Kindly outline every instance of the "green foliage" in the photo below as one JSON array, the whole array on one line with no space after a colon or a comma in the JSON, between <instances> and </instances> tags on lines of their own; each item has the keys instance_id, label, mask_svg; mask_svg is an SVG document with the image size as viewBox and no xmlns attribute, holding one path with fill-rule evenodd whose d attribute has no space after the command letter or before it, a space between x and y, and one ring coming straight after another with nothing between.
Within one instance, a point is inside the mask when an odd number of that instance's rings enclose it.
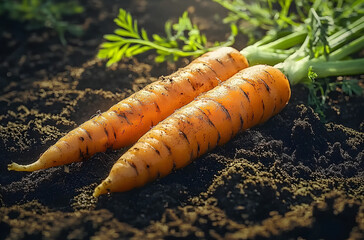
<instances>
[{"instance_id":1,"label":"green foliage","mask_svg":"<svg viewBox=\"0 0 364 240\"><path fill-rule=\"evenodd\" d=\"M359 96L363 94L363 90L359 84L359 80L354 78L344 79L338 81L334 81L329 78L320 79L320 81L317 81L314 76L311 83L306 86L308 90L308 104L312 106L316 112L320 115L322 119L325 119L325 115L324 112L327 107L327 100L331 92L337 91L349 96L357 95ZM312 75L317 75L311 72Z\"/></svg>"},{"instance_id":2,"label":"green foliage","mask_svg":"<svg viewBox=\"0 0 364 240\"><path fill-rule=\"evenodd\" d=\"M327 59L330 52L330 48L328 40L329 32L329 28L333 26L333 21L332 17L328 16L321 16L312 8L310 12L310 18L309 16L310 23L307 25L308 29L309 40L308 45L309 53L311 58L317 58L323 55Z\"/></svg>"},{"instance_id":3,"label":"green foliage","mask_svg":"<svg viewBox=\"0 0 364 240\"><path fill-rule=\"evenodd\" d=\"M312 8L322 16L328 16L335 21L333 27L346 25L363 15L363 0L308 0L304 1L300 0L212 0L230 11L224 22L228 23L240 23L240 30L249 37L251 43L264 38L275 38L275 39L298 30L301 31L301 26L309 19L313 20L309 16Z\"/></svg>"},{"instance_id":4,"label":"green foliage","mask_svg":"<svg viewBox=\"0 0 364 240\"><path fill-rule=\"evenodd\" d=\"M364 9L362 8L358 8L359 12L351 10L351 12L344 14L344 17L339 17L338 13L342 14L345 12L341 7L339 10L331 9L330 15L322 16L313 9L311 9L309 18L306 20L310 21L307 25L308 29L308 40L307 49L309 53L310 59L316 59L324 57L326 62L330 62L330 54L332 50L337 49L340 45L333 34L335 31L342 30L347 30L351 31L350 26L348 29L348 24L357 19L360 14L356 14ZM316 79L321 76L312 71L312 65L310 65L308 73L308 77L309 81L305 84L309 91L308 98L308 104L314 107L316 112L324 119L325 117L324 111L326 107L327 100L331 92L338 91L350 96L355 95L363 95L363 89L361 88L357 79L351 79L339 81L335 78L325 78ZM349 37L340 41L342 42L350 43L350 34ZM351 66L346 66L345 61L342 61L342 70ZM345 17L345 22L341 21ZM341 25L341 30L339 23L343 24L345 25ZM336 16L336 25L334 18ZM353 33L351 37L356 36ZM327 8L325 13L328 13ZM360 31L363 35L363 30ZM348 52L347 55L352 54Z\"/></svg>"},{"instance_id":5,"label":"green foliage","mask_svg":"<svg viewBox=\"0 0 364 240\"><path fill-rule=\"evenodd\" d=\"M363 95L363 90L360 86L359 84L359 80L357 79L351 79L343 81L341 85L342 85L341 88L344 93L350 96L354 95Z\"/></svg>"},{"instance_id":6,"label":"green foliage","mask_svg":"<svg viewBox=\"0 0 364 240\"><path fill-rule=\"evenodd\" d=\"M265 36L281 36L282 33L291 32L293 28L299 26L299 22L302 21L301 15L296 12L290 11L293 0L217 0L212 0L218 3L225 8L229 10L229 14L224 20L225 23L236 23L240 22L242 27L239 29L250 38L250 44L263 37L264 32L269 31ZM305 8L299 8L299 10L305 12ZM302 13L303 16L306 13Z\"/></svg>"},{"instance_id":7,"label":"green foliage","mask_svg":"<svg viewBox=\"0 0 364 240\"><path fill-rule=\"evenodd\" d=\"M0 3L0 15L4 15L9 18L26 24L26 28L30 30L42 28L44 27L54 29L59 35L61 41L64 45L66 42L65 37L65 33L68 32L74 35L78 36L83 33L81 27L62 20L63 16L78 14L83 12L83 8L75 1L69 1L39 0L2 0Z\"/></svg>"},{"instance_id":8,"label":"green foliage","mask_svg":"<svg viewBox=\"0 0 364 240\"><path fill-rule=\"evenodd\" d=\"M170 21L165 22L165 36L161 36L157 34L153 34L151 40L144 28L139 29L137 21L132 19L131 14L120 8L118 17L114 21L120 27L114 31L114 34L110 34L103 36L107 41L102 44L97 57L104 59L109 59L106 66L108 66L119 61L124 57L131 57L145 52L151 50L156 50L157 55L155 59L156 62L163 62L167 60L176 61L181 57L194 56L198 56L219 46L228 46L233 44L234 38L238 32L237 28L233 23L231 26L231 35L226 42L216 42L213 46L209 46L205 35L201 33L197 26L193 24L186 11L179 19L178 22L174 24Z\"/></svg>"}]
</instances>

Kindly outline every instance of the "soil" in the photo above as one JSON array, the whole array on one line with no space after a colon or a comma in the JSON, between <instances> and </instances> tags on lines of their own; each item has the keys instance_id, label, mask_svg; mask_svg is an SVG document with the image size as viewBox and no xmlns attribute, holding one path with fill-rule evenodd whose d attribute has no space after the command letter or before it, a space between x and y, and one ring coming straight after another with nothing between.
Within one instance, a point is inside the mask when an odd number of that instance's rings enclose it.
<instances>
[{"instance_id":1,"label":"soil","mask_svg":"<svg viewBox=\"0 0 364 240\"><path fill-rule=\"evenodd\" d=\"M130 12L149 33L163 33L164 22L168 19L175 19L187 9L193 19L212 41L226 39L229 29L220 22L227 12L217 4L208 0L188 0L120 1L82 0L85 12L67 20L81 23L85 32L82 37L67 36L67 45L62 45L54 32L45 29L28 33L20 23L1 19L0 84L0 239L226 239L364 239L364 147L364 104L363 97L350 97L337 94L331 98L324 122L306 103L306 90L301 86L293 86L292 99L284 110L264 124L253 128L238 135L227 144L207 153L185 168L146 186L129 192L104 195L96 199L92 197L93 188L105 178L114 162L126 149L97 154L87 161L30 173L6 171L10 162L31 163L60 137L98 112L107 110L111 106L161 76L169 74L188 63L189 59L182 59L176 63L155 64L152 53L125 60L109 68L105 68L105 63L95 57L104 34L111 33L115 27L113 20L121 7ZM247 42L243 39L238 39L235 48L242 48Z\"/></svg>"}]
</instances>

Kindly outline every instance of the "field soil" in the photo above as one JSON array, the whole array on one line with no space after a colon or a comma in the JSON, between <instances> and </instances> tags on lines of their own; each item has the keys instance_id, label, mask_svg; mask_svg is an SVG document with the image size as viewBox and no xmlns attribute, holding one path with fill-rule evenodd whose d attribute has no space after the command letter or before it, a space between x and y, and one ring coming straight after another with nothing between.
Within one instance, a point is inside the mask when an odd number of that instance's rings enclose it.
<instances>
[{"instance_id":1,"label":"field soil","mask_svg":"<svg viewBox=\"0 0 364 240\"><path fill-rule=\"evenodd\" d=\"M201 157L185 168L144 187L127 192L104 195L96 199L92 197L93 190L108 174L113 164L126 149L97 154L86 161L29 173L7 171L7 164L14 162L25 164L33 161L59 138L100 111L105 111L114 104L162 76L167 75L187 64L192 59L181 59L176 63L154 63L154 53L144 54L135 58L125 59L107 69L105 62L95 57L104 35L114 30L113 18L117 16L119 7L128 10L148 32L163 34L165 20L170 19L175 20L187 9L194 21L211 41L227 39L229 27L221 23L221 19L228 13L213 1L203 0L103 1L99 0L83 1L84 13L66 19L81 24L84 30L83 37L66 36L67 45L61 45L57 34L45 29L31 32L25 30L24 25L2 18L0 30L0 239L201 239L364 239L364 146L364 97L348 97L339 92L331 94L325 118L319 117L307 103L307 91L301 86L293 86L292 99L283 111L265 123L239 134L227 144L217 148ZM240 50L246 45L246 39L239 37L234 46Z\"/></svg>"}]
</instances>

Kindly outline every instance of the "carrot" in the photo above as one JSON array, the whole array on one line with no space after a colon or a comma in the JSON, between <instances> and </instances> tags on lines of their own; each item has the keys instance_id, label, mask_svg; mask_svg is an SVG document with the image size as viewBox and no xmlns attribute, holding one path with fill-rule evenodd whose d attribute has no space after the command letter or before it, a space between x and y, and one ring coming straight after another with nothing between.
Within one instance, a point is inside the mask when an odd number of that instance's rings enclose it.
<instances>
[{"instance_id":1,"label":"carrot","mask_svg":"<svg viewBox=\"0 0 364 240\"><path fill-rule=\"evenodd\" d=\"M182 168L198 157L217 146L227 142L240 131L264 122L282 110L288 102L291 93L289 82L283 73L273 67L262 65L257 65L240 71L228 80L211 90L199 96L195 100L176 111L145 134L114 164L109 175L94 191L95 197L105 193L126 191L143 185L158 178L163 177L175 170Z\"/></svg>"},{"instance_id":2,"label":"carrot","mask_svg":"<svg viewBox=\"0 0 364 240\"><path fill-rule=\"evenodd\" d=\"M177 109L183 106L191 101L200 94L211 89L232 76L240 70L247 67L248 63L245 57L238 51L230 47L223 47L212 52L206 53L192 62L187 66L168 76L162 77L157 81L147 86L143 89L118 103L105 112L96 116L70 132L45 151L37 161L28 165L21 165L14 163L8 165L8 170L25 171L33 171L84 160L89 157L98 152L105 152L108 148L117 149L133 144L146 132L153 126L171 114Z\"/></svg>"}]
</instances>

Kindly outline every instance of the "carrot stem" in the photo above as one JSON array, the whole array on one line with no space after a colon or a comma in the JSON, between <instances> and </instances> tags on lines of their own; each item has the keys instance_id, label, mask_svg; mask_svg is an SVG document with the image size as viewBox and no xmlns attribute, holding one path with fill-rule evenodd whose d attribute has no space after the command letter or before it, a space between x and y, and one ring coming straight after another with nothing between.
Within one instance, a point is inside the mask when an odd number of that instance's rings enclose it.
<instances>
[{"instance_id":1,"label":"carrot stem","mask_svg":"<svg viewBox=\"0 0 364 240\"><path fill-rule=\"evenodd\" d=\"M290 56L290 54L288 53L283 53L268 51L256 46L251 46L244 48L241 52L249 61L250 66L251 65L255 65L262 64L274 65L280 62L282 62Z\"/></svg>"},{"instance_id":2,"label":"carrot stem","mask_svg":"<svg viewBox=\"0 0 364 240\"><path fill-rule=\"evenodd\" d=\"M297 31L287 35L272 42L262 45L258 44L260 43L258 41L257 44L253 44L255 45L265 49L287 49L293 47L298 44L301 44L304 40L307 35L307 33L304 29L300 30L297 29Z\"/></svg>"},{"instance_id":3,"label":"carrot stem","mask_svg":"<svg viewBox=\"0 0 364 240\"><path fill-rule=\"evenodd\" d=\"M241 52L249 61L250 65L264 64L273 65L277 64L285 60L295 52L294 46L301 44L305 39L307 35L307 31L298 31L300 32L295 32L288 35L268 43L264 42L258 42L255 44L244 48Z\"/></svg>"},{"instance_id":4,"label":"carrot stem","mask_svg":"<svg viewBox=\"0 0 364 240\"><path fill-rule=\"evenodd\" d=\"M340 60L364 48L364 36L360 36L362 37L358 38L351 42L345 45L339 49L333 52L329 55L330 59L330 61Z\"/></svg>"},{"instance_id":5,"label":"carrot stem","mask_svg":"<svg viewBox=\"0 0 364 240\"><path fill-rule=\"evenodd\" d=\"M328 37L329 47L330 45L331 50L335 50L346 43L347 42L359 36L361 36L360 35L364 28L364 17L361 17L361 18L348 25L347 27L340 30Z\"/></svg>"},{"instance_id":6,"label":"carrot stem","mask_svg":"<svg viewBox=\"0 0 364 240\"><path fill-rule=\"evenodd\" d=\"M327 77L344 75L345 76L352 75L356 75L363 74L364 72L363 68L364 64L364 57L359 59L346 60L336 61L320 62L316 64L315 62L312 62L312 69L318 76L322 78Z\"/></svg>"},{"instance_id":7,"label":"carrot stem","mask_svg":"<svg viewBox=\"0 0 364 240\"><path fill-rule=\"evenodd\" d=\"M307 57L298 61L286 61L283 63L281 63L274 66L279 69L286 74L291 84L294 85L300 83L309 83L310 81L308 76L310 69L317 74L317 78L322 78L336 76L347 75L355 75L364 74L364 58L347 60L331 61L324 61L317 59L310 59Z\"/></svg>"},{"instance_id":8,"label":"carrot stem","mask_svg":"<svg viewBox=\"0 0 364 240\"><path fill-rule=\"evenodd\" d=\"M329 48L329 52L327 55L321 54L316 57L314 57L308 54L310 50L310 36L306 34L306 38L303 42L298 50L281 62L274 65L286 74L292 85L300 83L310 84L312 80L309 76L311 71L315 73L317 78L321 78L345 75L353 75L364 74L364 58L356 59L345 59L350 55L364 49L364 38L363 34L364 28L364 17L361 17L347 26L327 37L327 41ZM260 61L264 61L264 59L259 59ZM270 59L267 60L271 63Z\"/></svg>"},{"instance_id":9,"label":"carrot stem","mask_svg":"<svg viewBox=\"0 0 364 240\"><path fill-rule=\"evenodd\" d=\"M264 39L256 43L241 50L241 53L249 59L250 65L264 64L275 65L285 61L286 65L295 64L293 61L298 61L306 56L309 42L309 37L306 30L302 29L296 29L296 31L283 37L273 41L270 39ZM363 36L364 24L364 17L361 17L347 26L334 33L328 37L328 44L330 47L330 61L335 61L340 60L362 49L364 44ZM318 58L322 61L326 61L323 56ZM295 46L300 44L300 49L296 49Z\"/></svg>"}]
</instances>

